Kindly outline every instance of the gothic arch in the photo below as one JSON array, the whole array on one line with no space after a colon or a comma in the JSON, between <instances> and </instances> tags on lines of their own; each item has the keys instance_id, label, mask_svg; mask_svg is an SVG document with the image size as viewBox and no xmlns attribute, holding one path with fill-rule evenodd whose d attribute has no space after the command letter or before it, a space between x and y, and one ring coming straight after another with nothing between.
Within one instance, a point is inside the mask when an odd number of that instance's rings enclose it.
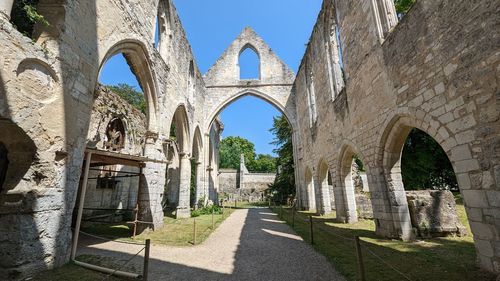
<instances>
[{"instance_id":1,"label":"gothic arch","mask_svg":"<svg viewBox=\"0 0 500 281\"><path fill-rule=\"evenodd\" d=\"M126 39L116 43L107 51L105 56L101 60L98 73L100 74L102 68L110 58L122 52L133 73L136 77L143 91L147 104L147 125L149 131L157 131L157 115L158 103L157 96L158 90L155 82L154 75L146 46L140 41L133 39Z\"/></svg>"},{"instance_id":2,"label":"gothic arch","mask_svg":"<svg viewBox=\"0 0 500 281\"><path fill-rule=\"evenodd\" d=\"M377 163L380 163L385 180L385 184L384 188L387 193L389 206L393 213L393 222L396 232L404 239L410 239L412 236L412 229L401 172L401 160L402 148L412 128L416 128L424 132L433 138L442 148L450 161L456 176L460 190L464 199L467 208L467 202L473 201L473 197L479 195L474 192L468 192L464 193L463 190L470 189L470 185L468 173L479 170L479 165L474 165L476 160L472 158L472 154L468 144L458 145L454 139L448 135L448 131L445 125L433 120L429 122L425 120L421 120L411 113L411 109L403 108L386 122L380 141ZM457 169L457 162L462 162L469 161L467 165L461 165L463 168ZM461 177L456 173L459 172L467 177ZM479 193L482 191L475 191ZM474 227L472 229L474 233Z\"/></svg>"},{"instance_id":3,"label":"gothic arch","mask_svg":"<svg viewBox=\"0 0 500 281\"><path fill-rule=\"evenodd\" d=\"M284 104L273 96L257 90L255 89L245 89L229 96L224 99L220 101L214 106L213 105L210 114L209 112L209 117L207 120L207 126L204 130L208 133L214 121L216 116L218 116L221 111L240 98L248 95L256 97L261 99L269 103L279 110L285 117L289 123L292 127L294 131L296 131L297 125L295 119L295 114Z\"/></svg>"}]
</instances>

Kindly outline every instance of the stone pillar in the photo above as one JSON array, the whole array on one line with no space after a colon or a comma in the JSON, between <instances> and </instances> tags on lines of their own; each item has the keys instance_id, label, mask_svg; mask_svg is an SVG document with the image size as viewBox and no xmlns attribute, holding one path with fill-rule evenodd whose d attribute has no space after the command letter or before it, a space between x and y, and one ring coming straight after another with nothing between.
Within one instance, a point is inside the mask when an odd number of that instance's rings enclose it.
<instances>
[{"instance_id":1,"label":"stone pillar","mask_svg":"<svg viewBox=\"0 0 500 281\"><path fill-rule=\"evenodd\" d=\"M320 183L321 204L320 210L320 214L322 215L326 215L331 213L332 211L330 196L329 188L328 184L324 184Z\"/></svg>"},{"instance_id":2,"label":"stone pillar","mask_svg":"<svg viewBox=\"0 0 500 281\"><path fill-rule=\"evenodd\" d=\"M345 205L346 213L346 222L349 223L354 223L358 221L355 196L355 189L353 185L352 186L352 181L351 179L351 183L349 186L345 185L344 194ZM351 173L349 173L348 177L351 177Z\"/></svg>"},{"instance_id":3,"label":"stone pillar","mask_svg":"<svg viewBox=\"0 0 500 281\"><path fill-rule=\"evenodd\" d=\"M189 153L184 152L180 154L180 176L179 197L178 204L176 212L176 218L186 218L190 217L190 192L191 170L191 162Z\"/></svg>"},{"instance_id":4,"label":"stone pillar","mask_svg":"<svg viewBox=\"0 0 500 281\"><path fill-rule=\"evenodd\" d=\"M10 17L14 0L3 0L1 1L0 2L0 16L8 20L10 20Z\"/></svg>"},{"instance_id":5,"label":"stone pillar","mask_svg":"<svg viewBox=\"0 0 500 281\"><path fill-rule=\"evenodd\" d=\"M166 165L161 163L156 163L148 162L145 167L142 168L142 173L138 195L139 215L140 220L154 223L152 228L157 229L163 226L163 210L161 203L164 190L163 189L165 182L165 173ZM158 141L159 138L157 133L149 131L146 134L146 142L143 156L154 159L160 159L163 157L159 152L158 146L161 145ZM144 229L149 227L152 225L143 225Z\"/></svg>"},{"instance_id":6,"label":"stone pillar","mask_svg":"<svg viewBox=\"0 0 500 281\"><path fill-rule=\"evenodd\" d=\"M203 173L204 171L202 163L203 162L197 162L195 163L196 175L196 194L195 205L197 205L200 201L200 200L204 198L204 201L202 202L203 206L205 206L207 202L208 194L205 192L204 183L202 180L203 178Z\"/></svg>"}]
</instances>

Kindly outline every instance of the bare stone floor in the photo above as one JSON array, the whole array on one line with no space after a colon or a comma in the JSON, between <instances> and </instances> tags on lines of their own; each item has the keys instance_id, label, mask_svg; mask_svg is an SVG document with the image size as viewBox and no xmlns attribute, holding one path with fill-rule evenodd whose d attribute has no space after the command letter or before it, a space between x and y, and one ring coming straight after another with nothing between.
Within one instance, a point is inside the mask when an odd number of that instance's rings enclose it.
<instances>
[{"instance_id":1,"label":"bare stone floor","mask_svg":"<svg viewBox=\"0 0 500 281\"><path fill-rule=\"evenodd\" d=\"M191 247L174 247L153 245L151 251L150 280L345 280L324 257L316 252L293 231L289 226L278 220L277 216L265 207L259 209L237 210L228 218L219 227L203 244ZM122 260L127 260L131 254L139 250L140 246L119 244L112 242L98 243L86 239L81 242L78 254L91 254L117 257ZM134 267L141 268L139 258Z\"/></svg>"}]
</instances>

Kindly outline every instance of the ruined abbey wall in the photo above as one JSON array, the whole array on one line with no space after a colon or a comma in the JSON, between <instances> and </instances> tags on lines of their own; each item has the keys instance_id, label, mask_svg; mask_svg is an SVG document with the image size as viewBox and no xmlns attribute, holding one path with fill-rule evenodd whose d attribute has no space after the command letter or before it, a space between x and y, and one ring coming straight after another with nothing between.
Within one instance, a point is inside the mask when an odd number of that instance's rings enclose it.
<instances>
[{"instance_id":1,"label":"ruined abbey wall","mask_svg":"<svg viewBox=\"0 0 500 281\"><path fill-rule=\"evenodd\" d=\"M389 0L361 0L341 1L325 0L297 75L292 72L251 28L246 28L229 47L204 77L200 74L178 16L170 0L130 1L112 0L85 1L40 0L38 11L50 22L49 26L36 26L32 39L22 34L9 22L4 1L0 5L0 165L9 159L4 183L0 192L0 262L0 276L19 280L34 272L62 265L70 260L71 224L86 146L102 144L91 116L100 69L114 55L123 52L147 99L143 139L127 152L152 159L143 170L145 179L138 192L141 219L154 222L152 229L161 227L163 219L162 204L167 196L172 196L179 216L189 216L191 157L196 161L198 199L207 194L215 200L218 187L218 143L222 126L215 118L223 108L239 97L251 94L268 101L284 113L293 128L294 155L298 199L301 207L324 213L331 212L333 203L340 221L355 222L357 218L354 187L350 179L352 156L357 155L365 165L377 234L382 236L410 239L413 231L400 172L400 156L402 145L411 128L418 128L432 136L446 152L455 170L473 233L480 266L488 270L500 272L500 205L499 120L498 89L499 67L498 36L500 7L492 0L481 1L421 0L398 22ZM239 80L238 55L246 48L251 48L260 56L260 80ZM165 194L165 185L168 180L178 191L172 195ZM160 37L157 47L154 38L157 17L160 21ZM177 133L175 140L170 138L171 123L176 123ZM175 177L169 177L166 166L177 171ZM332 178L333 193L329 191L328 173Z\"/></svg>"},{"instance_id":2,"label":"ruined abbey wall","mask_svg":"<svg viewBox=\"0 0 500 281\"><path fill-rule=\"evenodd\" d=\"M326 162L334 180L334 190L337 213L350 221L356 221L351 187L346 178L346 171L354 154L361 158L367 170L368 182L378 234L406 239L413 235L405 193L400 173L400 155L403 144L411 128L418 128L432 136L446 152L454 168L472 229L480 265L489 270L500 271L499 228L500 165L498 161L499 125L498 83L499 77L498 26L498 6L492 1L418 1L403 19L384 28L392 20L374 11L373 5L384 1L337 1L326 1L319 16L294 85L297 101L297 116L305 117L299 119L300 142L298 172L302 206L308 206L312 192L308 190L308 170L313 174L317 208L322 209L328 199L328 192L323 192L320 164ZM329 63L328 44L332 26L338 24L342 49L345 86L341 91L333 91ZM317 119L310 123L311 107L306 101L312 90L315 94Z\"/></svg>"},{"instance_id":3,"label":"ruined abbey wall","mask_svg":"<svg viewBox=\"0 0 500 281\"><path fill-rule=\"evenodd\" d=\"M0 136L0 141L5 142L12 159L28 158L31 165L25 167L12 160L7 171L19 171L0 195L0 219L2 236L7 238L0 241L0 276L11 278L22 278L31 272L61 265L68 261L71 239L71 220L79 183L94 97L99 71L108 58L119 53L124 53L145 94L148 104L144 156L159 160L167 160L163 142L169 138L170 125L177 107L182 107L187 117L187 130L183 131L187 156L191 151L191 142L196 126L203 124L202 113L197 110L204 102L204 83L194 61L189 44L174 8L168 0L161 7L168 15L168 27L163 36L163 55L154 46L154 34L159 1L48 1L40 0L39 11L50 23L49 27L37 26L32 40L17 31L3 14L0 20L0 113L2 128L11 128L13 134ZM144 207L141 212L142 217L155 221L155 227L160 227L162 220L161 203L165 178L165 165L160 163L148 163L144 171L146 182L139 194L139 199ZM31 154L23 155L14 148L24 146ZM15 145L8 142L13 136L19 141ZM190 182L184 180L182 184L188 187Z\"/></svg>"}]
</instances>

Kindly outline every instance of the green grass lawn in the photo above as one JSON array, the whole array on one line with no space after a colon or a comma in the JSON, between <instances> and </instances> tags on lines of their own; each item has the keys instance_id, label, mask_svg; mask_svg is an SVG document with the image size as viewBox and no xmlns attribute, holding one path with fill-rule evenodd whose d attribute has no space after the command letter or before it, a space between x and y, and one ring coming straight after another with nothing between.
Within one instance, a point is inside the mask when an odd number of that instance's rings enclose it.
<instances>
[{"instance_id":1,"label":"green grass lawn","mask_svg":"<svg viewBox=\"0 0 500 281\"><path fill-rule=\"evenodd\" d=\"M153 231L146 231L134 238L130 237L132 234L132 226L123 223L110 225L109 224L95 225L90 227L82 228L84 232L104 237L115 240L126 241L130 241L142 243L147 239L151 239L151 243L154 245L193 246L194 220L196 220L196 243L198 244L204 241L212 232L212 214L209 215L201 215L195 218L177 219L172 216L164 216L164 226L160 229ZM235 209L224 208L224 214L214 214L214 225L216 229Z\"/></svg>"},{"instance_id":2,"label":"green grass lawn","mask_svg":"<svg viewBox=\"0 0 500 281\"><path fill-rule=\"evenodd\" d=\"M428 239L424 241L407 242L383 239L375 235L375 225L373 220L362 220L354 224L334 223L334 215L322 216L314 216L314 248L329 259L338 271L344 275L349 280L359 280L355 245L352 239L356 235L362 237L361 243L367 280L405 280L404 278L372 255L369 250L413 280L427 281L432 280L482 280L487 281L496 279L492 274L482 271L475 264L476 256L472 236L463 205L457 205L459 217L468 230L468 235L464 237L451 237ZM304 212L298 212L295 218L295 231L306 241L310 241L310 227L308 217L312 213ZM292 217L291 209L284 208L283 215L288 224L291 225ZM279 214L280 210L276 207L274 211Z\"/></svg>"}]
</instances>

